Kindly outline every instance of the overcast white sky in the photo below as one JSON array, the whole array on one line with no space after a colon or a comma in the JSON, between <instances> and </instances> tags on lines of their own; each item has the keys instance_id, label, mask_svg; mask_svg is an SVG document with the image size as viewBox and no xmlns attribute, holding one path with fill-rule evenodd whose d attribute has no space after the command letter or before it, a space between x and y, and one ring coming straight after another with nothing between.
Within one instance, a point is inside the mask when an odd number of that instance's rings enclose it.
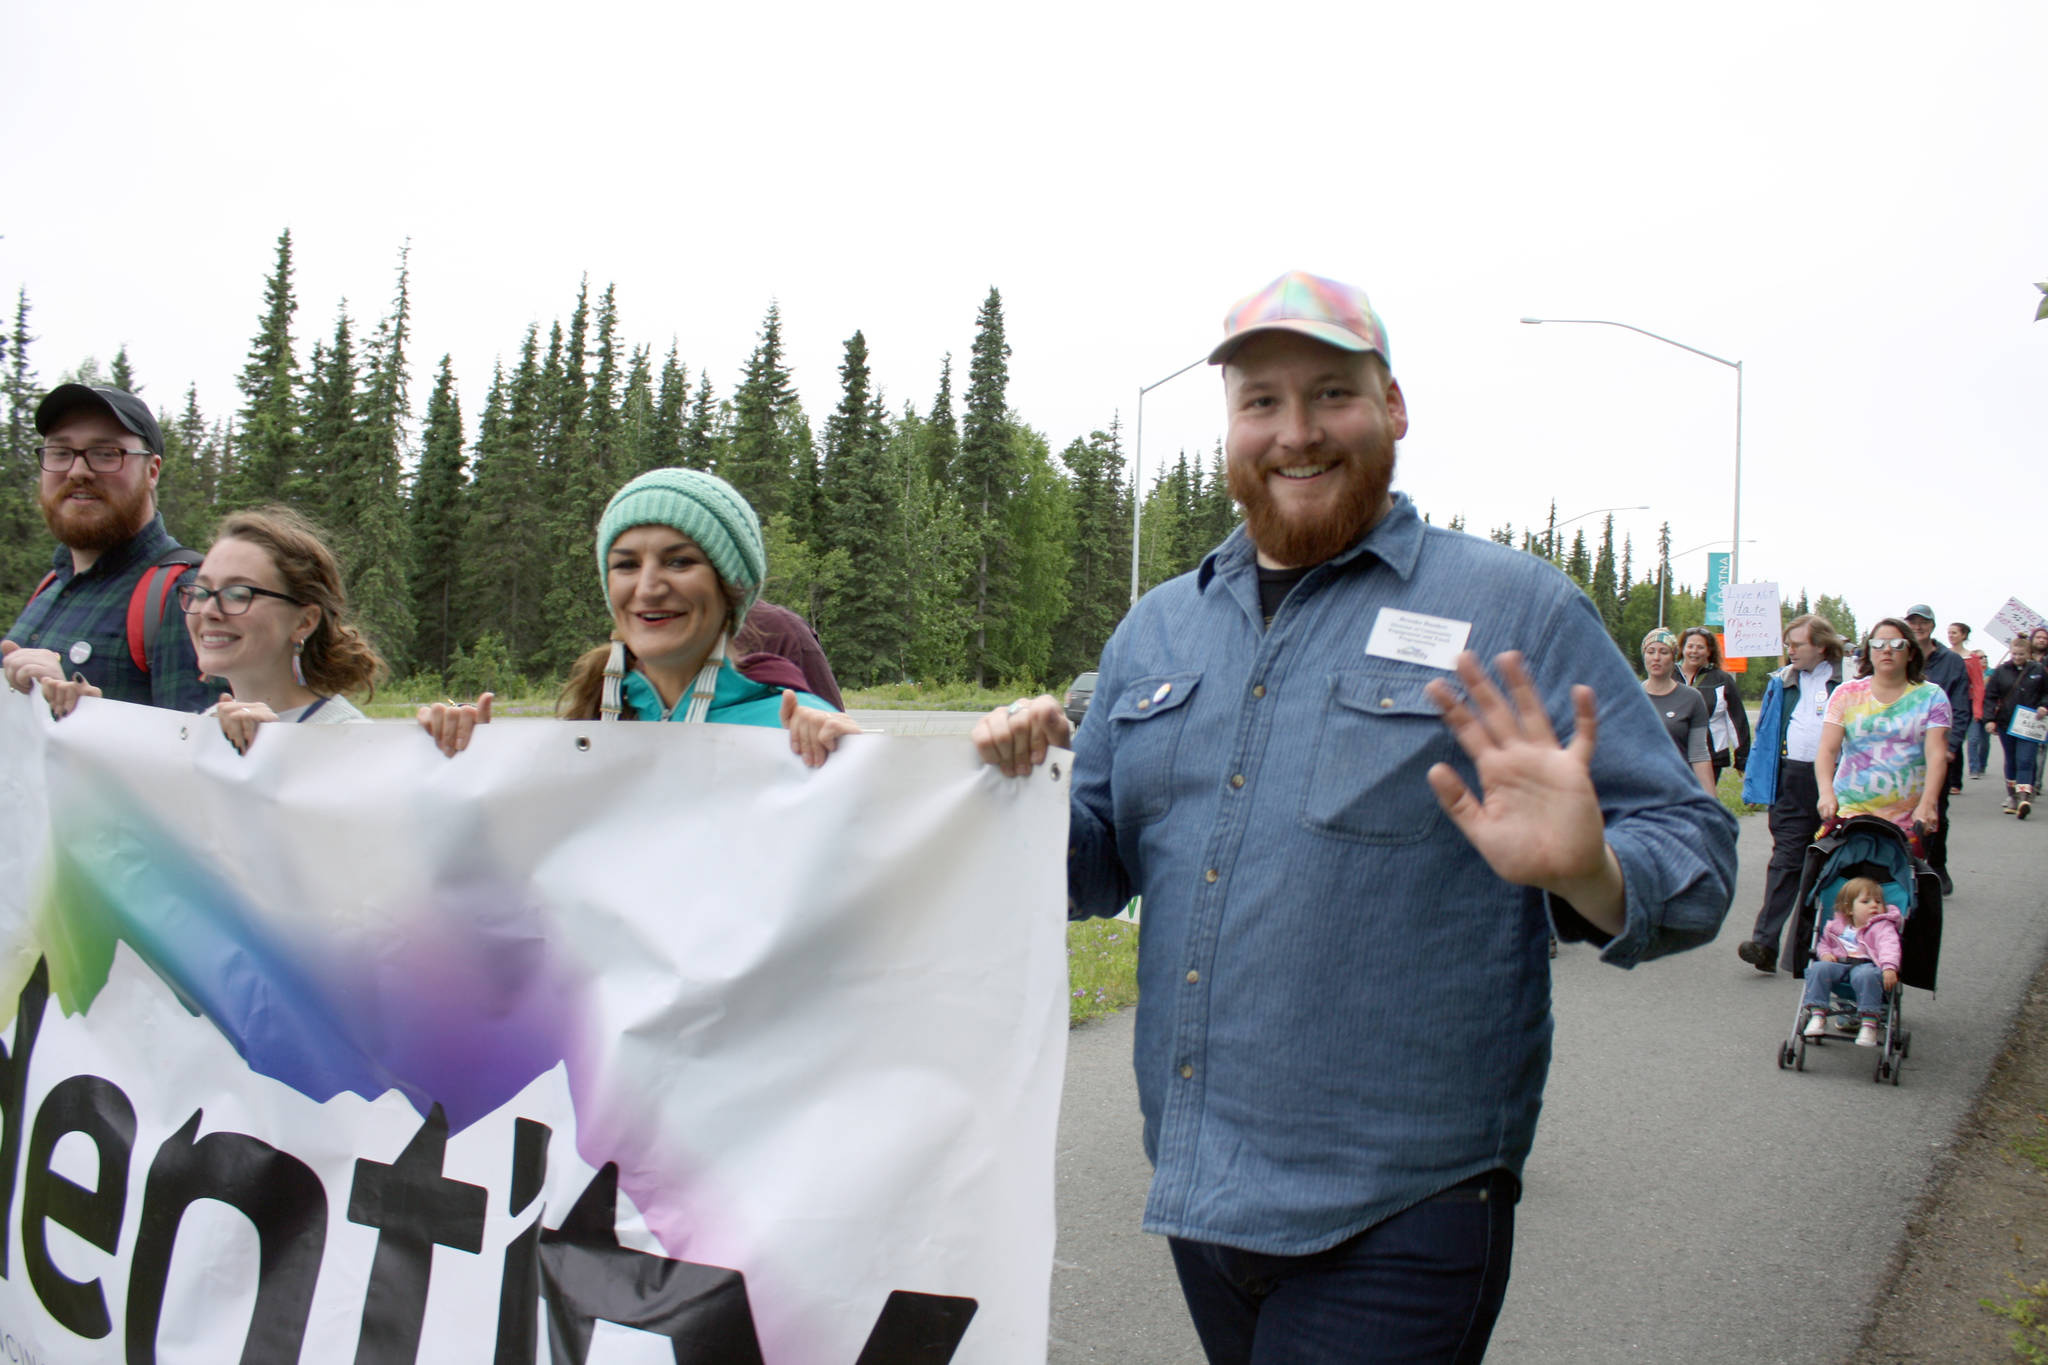
<instances>
[{"instance_id":1,"label":"overcast white sky","mask_svg":"<svg viewBox=\"0 0 2048 1365\"><path fill-rule=\"evenodd\" d=\"M1384 317L1413 422L1397 479L1439 523L1461 512L1475 530L1633 503L1616 521L1646 558L1665 519L1677 550L1732 533L1735 372L1617 328L1517 325L1521 315L1624 320L1745 365L1741 576L1845 595L1864 622L1919 600L1978 625L2010 594L2048 612L2038 494L2048 427L2048 324L2030 322L2048 266L2048 5L1958 4L1163 5L207 4L14 0L0 8L0 288L27 287L43 377L125 344L152 400L174 406L192 381L209 413L230 411L279 229L294 232L302 360L344 296L365 325L388 305L400 243L412 239L417 402L442 351L453 355L472 428L496 358L511 358L526 324L567 315L580 275L617 284L627 338L667 346L729 394L771 298L780 300L795 377L814 420L835 403L842 340L863 328L891 404L928 404L945 351L964 373L976 310L991 283L1002 290L1012 346L1012 407L1058 447L1122 413L1128 438L1138 389L1207 351L1231 302L1292 267L1364 284ZM1212 446L1222 429L1219 382L1204 366L1145 400L1145 463ZM1704 551L1675 566L1681 580L1704 575Z\"/></svg>"}]
</instances>

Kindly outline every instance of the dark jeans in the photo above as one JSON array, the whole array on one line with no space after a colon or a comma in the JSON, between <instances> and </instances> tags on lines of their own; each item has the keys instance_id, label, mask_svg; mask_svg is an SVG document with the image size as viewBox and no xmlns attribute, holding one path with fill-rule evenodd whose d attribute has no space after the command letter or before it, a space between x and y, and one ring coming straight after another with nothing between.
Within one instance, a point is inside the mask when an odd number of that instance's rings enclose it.
<instances>
[{"instance_id":1,"label":"dark jeans","mask_svg":"<svg viewBox=\"0 0 2048 1365\"><path fill-rule=\"evenodd\" d=\"M1974 719L1970 722L1966 735L1965 746L1968 760L1967 769L1970 775L1982 777L1986 771L1989 751L1989 734L1982 719Z\"/></svg>"},{"instance_id":2,"label":"dark jeans","mask_svg":"<svg viewBox=\"0 0 2048 1365\"><path fill-rule=\"evenodd\" d=\"M1922 847L1926 861L1938 872L1946 872L1949 828L1949 805L1952 789L1948 779L1944 778L1937 796L1937 829L1922 834ZM1960 750L1950 749L1950 773L1959 772Z\"/></svg>"},{"instance_id":3,"label":"dark jeans","mask_svg":"<svg viewBox=\"0 0 2048 1365\"><path fill-rule=\"evenodd\" d=\"M1818 791L1814 764L1786 759L1780 761L1777 795L1767 815L1774 845L1767 872L1764 904L1757 917L1752 938L1776 952L1785 926L1795 906L1805 855L1822 823L1817 810Z\"/></svg>"},{"instance_id":4,"label":"dark jeans","mask_svg":"<svg viewBox=\"0 0 2048 1365\"><path fill-rule=\"evenodd\" d=\"M2043 747L2033 740L2017 737L2002 731L2000 737L2003 749L2005 781L2010 784L2037 785L2033 782L2036 751Z\"/></svg>"},{"instance_id":5,"label":"dark jeans","mask_svg":"<svg viewBox=\"0 0 2048 1365\"><path fill-rule=\"evenodd\" d=\"M1169 1239L1173 1258L1193 1321L1211 1365L1393 1365L1463 1365L1483 1359L1508 1283L1519 1180L1504 1170L1494 1170L1424 1201L1325 1251L1303 1256L1271 1256L1203 1242Z\"/></svg>"}]
</instances>

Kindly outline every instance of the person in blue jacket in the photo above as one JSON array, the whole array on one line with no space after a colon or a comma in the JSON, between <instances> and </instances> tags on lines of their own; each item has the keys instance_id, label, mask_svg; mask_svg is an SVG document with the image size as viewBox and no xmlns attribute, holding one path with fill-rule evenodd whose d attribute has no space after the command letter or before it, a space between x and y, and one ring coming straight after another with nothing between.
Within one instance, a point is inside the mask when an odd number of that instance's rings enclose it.
<instances>
[{"instance_id":1,"label":"person in blue jacket","mask_svg":"<svg viewBox=\"0 0 2048 1365\"><path fill-rule=\"evenodd\" d=\"M1809 613L1795 618L1785 629L1788 664L1772 674L1766 688L1743 785L1743 796L1746 803L1767 806L1773 849L1766 877L1765 896L1750 938L1737 946L1738 957L1765 973L1776 971L1783 929L1795 905L1805 853L1821 826L1815 765L1828 698L1843 679L1841 637L1824 617Z\"/></svg>"}]
</instances>

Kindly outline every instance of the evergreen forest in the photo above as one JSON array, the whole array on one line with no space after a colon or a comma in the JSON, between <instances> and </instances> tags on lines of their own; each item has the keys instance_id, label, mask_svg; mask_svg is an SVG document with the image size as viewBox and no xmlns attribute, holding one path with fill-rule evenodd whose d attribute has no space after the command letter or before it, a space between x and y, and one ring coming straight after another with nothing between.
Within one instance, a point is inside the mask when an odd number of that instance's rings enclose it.
<instances>
[{"instance_id":1,"label":"evergreen forest","mask_svg":"<svg viewBox=\"0 0 2048 1365\"><path fill-rule=\"evenodd\" d=\"M373 323L360 322L343 306L307 349L300 339L290 231L279 235L233 409L206 411L194 384L170 402L136 371L124 345L106 366L90 357L46 377L35 368L31 302L23 289L0 345L0 403L8 429L0 480L0 602L21 604L48 568L52 544L36 507L35 402L60 381L111 384L142 395L156 408L167 444L158 503L175 538L204 548L220 515L248 505L284 501L324 527L343 564L358 620L412 692L545 689L609 631L592 560L592 533L608 496L634 474L669 464L711 470L737 486L762 517L769 555L765 595L811 620L844 687L906 682L1056 689L1093 664L1129 602L1132 495L1118 417L1060 447L1011 408L1002 297L993 286L979 305L964 375L939 356L929 399L894 401L875 385L863 332L844 339L838 402L819 422L803 410L786 361L780 305L771 302L736 381L721 392L706 368L623 334L616 288L579 286L566 318L528 326L467 416L445 353L423 398L410 384L417 348L409 262L401 249L391 301ZM1190 569L1238 523L1218 448L1165 460L1143 496L1139 581L1145 589ZM1548 527L1495 528L1493 540L1553 559L1588 592L1625 656L1656 621L1668 530L1640 564L1629 541L1616 548L1611 515L1597 544L1558 542L1553 506ZM1702 619L1701 595L1674 584L1663 605L1674 629ZM1820 597L1814 607L1853 635L1855 622L1838 598Z\"/></svg>"}]
</instances>

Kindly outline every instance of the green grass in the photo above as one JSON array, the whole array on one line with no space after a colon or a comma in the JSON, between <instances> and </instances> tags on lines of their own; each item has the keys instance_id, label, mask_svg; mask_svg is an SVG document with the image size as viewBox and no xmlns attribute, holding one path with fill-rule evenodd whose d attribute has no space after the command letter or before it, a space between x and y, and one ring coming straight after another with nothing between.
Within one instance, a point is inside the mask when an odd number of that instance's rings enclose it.
<instances>
[{"instance_id":1,"label":"green grass","mask_svg":"<svg viewBox=\"0 0 2048 1365\"><path fill-rule=\"evenodd\" d=\"M1982 1308L2017 1325L2008 1338L2015 1356L2029 1365L2048 1365L2048 1280L2028 1285L2008 1274L2018 1291L2002 1304L1988 1297L1978 1300Z\"/></svg>"},{"instance_id":2,"label":"green grass","mask_svg":"<svg viewBox=\"0 0 2048 1365\"><path fill-rule=\"evenodd\" d=\"M1120 919L1091 919L1068 926L1069 997L1070 1025L1113 1013L1136 1003L1138 996L1136 979L1138 924Z\"/></svg>"},{"instance_id":3,"label":"green grass","mask_svg":"<svg viewBox=\"0 0 2048 1365\"><path fill-rule=\"evenodd\" d=\"M1722 772L1716 794L1725 808L1738 817L1765 810L1765 806L1745 804L1742 799L1743 774L1737 771L1731 766Z\"/></svg>"},{"instance_id":4,"label":"green grass","mask_svg":"<svg viewBox=\"0 0 2048 1365\"><path fill-rule=\"evenodd\" d=\"M2029 1162L2044 1174L2048 1174L2048 1116L2036 1115L2037 1131L2032 1134L2016 1133L2008 1137L2006 1147L2011 1154Z\"/></svg>"}]
</instances>

